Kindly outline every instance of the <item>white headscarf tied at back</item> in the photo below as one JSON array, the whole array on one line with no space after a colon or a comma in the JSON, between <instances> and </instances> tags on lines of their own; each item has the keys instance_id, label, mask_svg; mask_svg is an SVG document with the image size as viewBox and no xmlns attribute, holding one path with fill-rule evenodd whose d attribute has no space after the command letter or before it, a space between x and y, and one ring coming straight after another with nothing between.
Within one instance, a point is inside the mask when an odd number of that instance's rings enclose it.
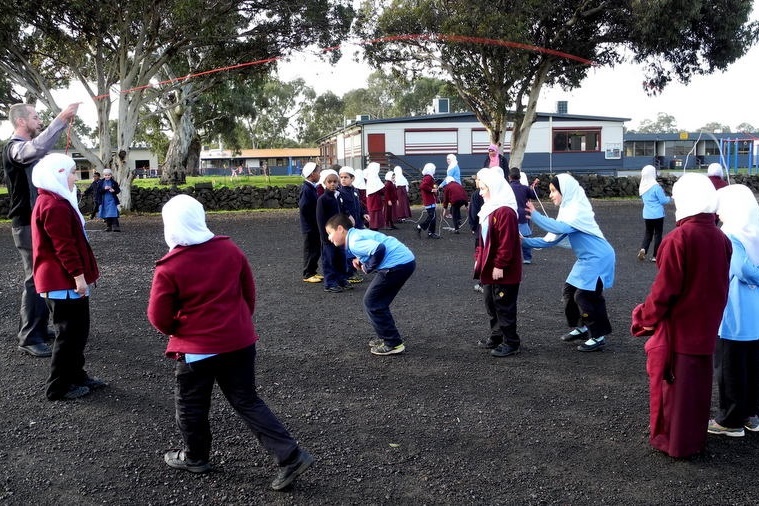
<instances>
[{"instance_id":1,"label":"white headscarf tied at back","mask_svg":"<svg viewBox=\"0 0 759 506\"><path fill-rule=\"evenodd\" d=\"M716 213L717 197L716 190L708 177L702 174L692 173L686 173L679 178L677 182L673 185L672 197L675 202L676 210L675 214L676 222L691 216L703 213Z\"/></svg>"},{"instance_id":2,"label":"white headscarf tied at back","mask_svg":"<svg viewBox=\"0 0 759 506\"><path fill-rule=\"evenodd\" d=\"M478 214L480 223L484 223L492 212L501 207L509 207L517 214L517 202L511 186L505 180L502 169L499 166L496 171L495 168L484 168L477 172L477 178L479 183L486 186L489 191L489 197L484 202Z\"/></svg>"},{"instance_id":3,"label":"white headscarf tied at back","mask_svg":"<svg viewBox=\"0 0 759 506\"><path fill-rule=\"evenodd\" d=\"M325 187L324 183L328 175L333 175L337 177L339 182L339 176L337 172L335 170L331 169L327 169L320 172L320 176L319 183L317 183L323 187Z\"/></svg>"},{"instance_id":4,"label":"white headscarf tied at back","mask_svg":"<svg viewBox=\"0 0 759 506\"><path fill-rule=\"evenodd\" d=\"M456 165L457 167L458 163L457 158L455 154L448 154L446 158L446 160L448 164L447 168L448 170L453 169Z\"/></svg>"},{"instance_id":5,"label":"white headscarf tied at back","mask_svg":"<svg viewBox=\"0 0 759 506\"><path fill-rule=\"evenodd\" d=\"M525 186L529 186L529 184L527 176L525 172L524 171L520 171L520 184L521 184Z\"/></svg>"},{"instance_id":6,"label":"white headscarf tied at back","mask_svg":"<svg viewBox=\"0 0 759 506\"><path fill-rule=\"evenodd\" d=\"M380 167L379 163L375 162L370 162L367 166L363 173L366 180L366 190L368 196L384 188L384 185L379 176Z\"/></svg>"},{"instance_id":7,"label":"white headscarf tied at back","mask_svg":"<svg viewBox=\"0 0 759 506\"><path fill-rule=\"evenodd\" d=\"M403 186L408 187L409 183L407 179L403 174L401 166L395 166L393 170L395 174L395 182L396 186Z\"/></svg>"},{"instance_id":8,"label":"white headscarf tied at back","mask_svg":"<svg viewBox=\"0 0 759 506\"><path fill-rule=\"evenodd\" d=\"M385 180L388 181L392 181L394 177L395 176L394 171L390 170L386 172L385 176Z\"/></svg>"},{"instance_id":9,"label":"white headscarf tied at back","mask_svg":"<svg viewBox=\"0 0 759 506\"><path fill-rule=\"evenodd\" d=\"M658 184L656 178L656 168L652 165L645 165L641 170L641 178L639 186L639 197L646 193L650 189Z\"/></svg>"},{"instance_id":10,"label":"white headscarf tied at back","mask_svg":"<svg viewBox=\"0 0 759 506\"><path fill-rule=\"evenodd\" d=\"M559 174L557 177L559 181L559 190L562 196L562 200L556 220L568 224L574 228L583 232L602 238L605 238L596 222L594 216L594 212L590 203L583 189L576 180L569 174Z\"/></svg>"},{"instance_id":11,"label":"white headscarf tied at back","mask_svg":"<svg viewBox=\"0 0 759 506\"><path fill-rule=\"evenodd\" d=\"M739 241L743 246L749 258L754 265L759 265L759 205L752 191L746 186L739 184L734 184L717 190L717 213L723 224L721 228L725 234Z\"/></svg>"},{"instance_id":12,"label":"white headscarf tied at back","mask_svg":"<svg viewBox=\"0 0 759 506\"><path fill-rule=\"evenodd\" d=\"M34 167L32 171L32 184L36 187L53 193L67 200L78 215L83 227L85 223L84 218L79 210L76 192L76 188L69 190L68 177L76 165L72 157L57 153L52 153L43 157Z\"/></svg>"},{"instance_id":13,"label":"white headscarf tied at back","mask_svg":"<svg viewBox=\"0 0 759 506\"><path fill-rule=\"evenodd\" d=\"M707 176L717 176L721 178L725 177L724 176L723 171L721 164L715 162L708 165L707 170Z\"/></svg>"},{"instance_id":14,"label":"white headscarf tied at back","mask_svg":"<svg viewBox=\"0 0 759 506\"><path fill-rule=\"evenodd\" d=\"M355 177L353 184L354 188L358 190L366 190L366 182L364 176L364 171L361 169L354 169Z\"/></svg>"},{"instance_id":15,"label":"white headscarf tied at back","mask_svg":"<svg viewBox=\"0 0 759 506\"><path fill-rule=\"evenodd\" d=\"M429 163L425 164L422 170L422 174L425 175L429 175L433 177L434 179L434 176L436 169L435 165L432 163Z\"/></svg>"},{"instance_id":16,"label":"white headscarf tied at back","mask_svg":"<svg viewBox=\"0 0 759 506\"><path fill-rule=\"evenodd\" d=\"M191 196L182 194L171 198L163 207L161 211L164 225L164 238L171 251L178 246L189 246L204 243L215 236L207 227L205 220L205 214L202 204Z\"/></svg>"}]
</instances>

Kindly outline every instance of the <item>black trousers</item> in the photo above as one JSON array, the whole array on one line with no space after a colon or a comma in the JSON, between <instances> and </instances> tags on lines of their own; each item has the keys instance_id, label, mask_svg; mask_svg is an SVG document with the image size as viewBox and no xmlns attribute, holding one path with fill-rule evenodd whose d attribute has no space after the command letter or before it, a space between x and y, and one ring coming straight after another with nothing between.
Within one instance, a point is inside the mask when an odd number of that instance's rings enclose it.
<instances>
[{"instance_id":1,"label":"black trousers","mask_svg":"<svg viewBox=\"0 0 759 506\"><path fill-rule=\"evenodd\" d=\"M345 249L341 247L337 247L326 239L322 246L322 251L321 256L325 287L330 287L345 286L348 282L347 267L346 260Z\"/></svg>"},{"instance_id":2,"label":"black trousers","mask_svg":"<svg viewBox=\"0 0 759 506\"><path fill-rule=\"evenodd\" d=\"M214 382L218 384L224 396L245 422L264 448L274 457L278 465L287 464L297 456L298 445L289 433L261 398L257 395L255 383L255 344L241 350L221 354L189 364L178 360L175 370L176 385L175 390L176 421L186 446L185 450L189 459L207 461L210 455L212 436L208 419Z\"/></svg>"},{"instance_id":3,"label":"black trousers","mask_svg":"<svg viewBox=\"0 0 759 506\"><path fill-rule=\"evenodd\" d=\"M56 331L56 335L52 348L52 356L50 366L50 374L46 383L46 395L49 400L60 399L72 386L84 383L89 378L84 369L85 360L84 351L88 339L90 324L89 296L76 299L45 299L48 308Z\"/></svg>"},{"instance_id":4,"label":"black trousers","mask_svg":"<svg viewBox=\"0 0 759 506\"><path fill-rule=\"evenodd\" d=\"M489 319L491 332L490 338L493 342L506 344L516 348L520 347L520 339L517 333L517 302L520 283L515 284L483 284L485 305Z\"/></svg>"},{"instance_id":5,"label":"black trousers","mask_svg":"<svg viewBox=\"0 0 759 506\"><path fill-rule=\"evenodd\" d=\"M378 270L366 291L363 300L365 311L378 337L383 339L388 346L394 347L400 345L403 341L390 310L390 305L405 283L414 272L416 265L415 260L408 263L399 265L389 269Z\"/></svg>"},{"instance_id":6,"label":"black trousers","mask_svg":"<svg viewBox=\"0 0 759 506\"><path fill-rule=\"evenodd\" d=\"M653 244L652 257L656 257L660 245L662 240L664 218L660 218L656 219L644 219L646 228L644 238L641 247L647 254L652 240L653 238Z\"/></svg>"},{"instance_id":7,"label":"black trousers","mask_svg":"<svg viewBox=\"0 0 759 506\"><path fill-rule=\"evenodd\" d=\"M602 293L603 285L599 277L595 291L582 290L566 282L563 291L563 298L565 306L565 314L567 322L570 327L587 326L591 337L601 337L611 333L612 329L607 312L606 303Z\"/></svg>"},{"instance_id":8,"label":"black trousers","mask_svg":"<svg viewBox=\"0 0 759 506\"><path fill-rule=\"evenodd\" d=\"M461 212L461 208L469 203L467 201L463 200L451 204L452 213L452 217L454 222L454 229L457 230L459 229L462 221Z\"/></svg>"},{"instance_id":9,"label":"black trousers","mask_svg":"<svg viewBox=\"0 0 759 506\"><path fill-rule=\"evenodd\" d=\"M427 215L421 223L419 223L419 227L423 230L427 230L430 234L434 234L436 231L436 210L435 206L430 208L426 208Z\"/></svg>"},{"instance_id":10,"label":"black trousers","mask_svg":"<svg viewBox=\"0 0 759 506\"><path fill-rule=\"evenodd\" d=\"M716 417L717 422L725 427L734 428L742 427L748 417L759 415L759 341L737 341L725 339L718 339L714 358L719 394L719 411Z\"/></svg>"},{"instance_id":11,"label":"black trousers","mask_svg":"<svg viewBox=\"0 0 759 506\"><path fill-rule=\"evenodd\" d=\"M303 234L303 279L307 278L317 274L318 264L321 254L321 239L318 230L314 230Z\"/></svg>"}]
</instances>

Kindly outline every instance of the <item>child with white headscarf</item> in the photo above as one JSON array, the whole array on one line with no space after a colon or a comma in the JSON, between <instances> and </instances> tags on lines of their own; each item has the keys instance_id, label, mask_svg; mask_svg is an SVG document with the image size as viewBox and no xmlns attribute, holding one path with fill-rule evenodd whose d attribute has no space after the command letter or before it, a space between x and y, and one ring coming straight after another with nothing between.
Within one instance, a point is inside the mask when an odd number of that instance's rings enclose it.
<instances>
[{"instance_id":1,"label":"child with white headscarf","mask_svg":"<svg viewBox=\"0 0 759 506\"><path fill-rule=\"evenodd\" d=\"M657 181L656 174L656 168L651 165L645 165L641 171L641 180L639 186L639 195L643 202L643 209L642 214L645 224L645 234L637 255L638 261L644 261L648 252L648 249L653 238L653 246L651 262L655 262L657 254L662 238L664 217L665 213L664 206L670 202L671 198L665 195L664 191Z\"/></svg>"},{"instance_id":2,"label":"child with white headscarf","mask_svg":"<svg viewBox=\"0 0 759 506\"><path fill-rule=\"evenodd\" d=\"M448 154L446 158L447 165L446 176L451 177L457 182L461 185L461 179L460 168L455 154Z\"/></svg>"},{"instance_id":3,"label":"child with white headscarf","mask_svg":"<svg viewBox=\"0 0 759 506\"><path fill-rule=\"evenodd\" d=\"M719 391L719 408L716 416L709 424L708 432L732 436L744 435L744 428L753 432L759 432L759 319L756 314L759 304L759 205L752 191L744 185L734 184L717 191L718 200L717 213L723 224L721 228L730 240L733 248L730 264L728 301L723 313L715 354L715 365Z\"/></svg>"},{"instance_id":4,"label":"child with white headscarf","mask_svg":"<svg viewBox=\"0 0 759 506\"><path fill-rule=\"evenodd\" d=\"M377 230L385 224L384 207L384 184L379 177L380 165L376 162L372 162L367 165L363 172L366 181L367 209L369 216L369 228L373 230Z\"/></svg>"},{"instance_id":5,"label":"child with white headscarf","mask_svg":"<svg viewBox=\"0 0 759 506\"><path fill-rule=\"evenodd\" d=\"M716 162L708 165L707 170L707 176L717 190L721 189L729 184L724 180L723 175L723 169L721 164Z\"/></svg>"},{"instance_id":6,"label":"child with white headscarf","mask_svg":"<svg viewBox=\"0 0 759 506\"><path fill-rule=\"evenodd\" d=\"M561 337L562 341L569 342L581 339L586 340L576 348L580 351L589 352L602 350L606 344L605 336L612 331L602 290L613 287L615 271L615 252L597 225L591 205L579 183L570 174L559 174L550 182L550 197L554 204L559 206L558 216L555 220L538 213L531 202L526 203L533 223L551 234L551 241L544 238L523 238L523 243L533 248L546 248L558 245L567 239L577 259L564 285L563 295L567 324L574 329Z\"/></svg>"},{"instance_id":7,"label":"child with white headscarf","mask_svg":"<svg viewBox=\"0 0 759 506\"><path fill-rule=\"evenodd\" d=\"M203 206L189 195L177 195L167 202L162 209L165 239L170 251L156 263L147 312L150 323L159 331L169 336L165 355L175 360L175 402L177 423L185 444L185 449L168 451L164 456L165 463L170 467L195 473L204 473L210 471L211 434L208 421L213 385L217 384L228 401L243 419L262 445L275 459L280 468L270 487L277 491L286 488L313 463L313 457L299 446L257 393L255 382L255 363L257 335L253 322L256 299L255 281L246 256L229 237L215 235L207 228Z\"/></svg>"},{"instance_id":8,"label":"child with white headscarf","mask_svg":"<svg viewBox=\"0 0 759 506\"><path fill-rule=\"evenodd\" d=\"M417 234L420 238L423 230L427 231L428 237L432 239L439 239L440 237L436 232L436 207L438 186L435 182L434 175L437 167L432 163L426 163L422 171L423 176L419 186L422 202L427 214L424 219L417 226Z\"/></svg>"},{"instance_id":9,"label":"child with white headscarf","mask_svg":"<svg viewBox=\"0 0 759 506\"><path fill-rule=\"evenodd\" d=\"M702 451L705 445L711 403L713 360L719 326L727 298L731 247L730 241L715 225L716 190L705 175L686 172L673 186L673 198L676 208L676 227L663 238L657 259L658 271L645 301L633 310L631 332L634 336L652 336L645 344L650 392L650 445L673 457L684 458Z\"/></svg>"},{"instance_id":10,"label":"child with white headscarf","mask_svg":"<svg viewBox=\"0 0 759 506\"><path fill-rule=\"evenodd\" d=\"M385 206L384 210L385 216L385 225L387 229L397 229L394 223L394 217L395 209L398 205L398 195L397 188L394 181L395 179L395 175L394 171L390 170L385 174L384 195Z\"/></svg>"},{"instance_id":11,"label":"child with white headscarf","mask_svg":"<svg viewBox=\"0 0 759 506\"><path fill-rule=\"evenodd\" d=\"M398 204L394 210L394 218L396 222L402 222L412 217L408 192L409 183L400 166L395 166L393 170L395 177L394 183L395 182L398 200Z\"/></svg>"},{"instance_id":12,"label":"child with white headscarf","mask_svg":"<svg viewBox=\"0 0 759 506\"><path fill-rule=\"evenodd\" d=\"M485 305L490 325L490 334L487 339L479 342L479 346L491 350L491 355L497 357L513 356L520 352L520 339L517 333L517 300L522 274L522 261L516 198L512 189L503 176L501 170L486 168L479 171L477 175L477 183L484 202L478 214L480 226L475 256L474 278L479 279L483 287Z\"/></svg>"},{"instance_id":13,"label":"child with white headscarf","mask_svg":"<svg viewBox=\"0 0 759 506\"><path fill-rule=\"evenodd\" d=\"M99 278L98 266L84 230L85 220L78 208L75 185L76 167L73 158L60 154L48 154L35 165L32 172L32 184L38 188L38 195L32 214L32 237L34 281L37 291L44 299L54 322L56 338L53 345L49 377L46 384L46 395L49 400L74 399L88 394L92 390L106 385L101 380L89 377L84 368L84 351L88 338L90 325L89 286Z\"/></svg>"}]
</instances>

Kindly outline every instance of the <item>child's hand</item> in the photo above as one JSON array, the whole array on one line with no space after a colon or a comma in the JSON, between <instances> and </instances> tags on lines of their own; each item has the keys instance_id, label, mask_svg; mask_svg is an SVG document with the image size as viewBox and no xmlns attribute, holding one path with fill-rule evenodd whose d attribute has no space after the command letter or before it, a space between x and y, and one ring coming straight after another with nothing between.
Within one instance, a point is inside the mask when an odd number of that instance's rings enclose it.
<instances>
[{"instance_id":1,"label":"child's hand","mask_svg":"<svg viewBox=\"0 0 759 506\"><path fill-rule=\"evenodd\" d=\"M495 267L493 269L492 276L494 280L502 279L503 277L503 269Z\"/></svg>"},{"instance_id":2,"label":"child's hand","mask_svg":"<svg viewBox=\"0 0 759 506\"><path fill-rule=\"evenodd\" d=\"M357 270L362 268L360 262L357 257L352 260L352 264L355 269L357 269Z\"/></svg>"}]
</instances>

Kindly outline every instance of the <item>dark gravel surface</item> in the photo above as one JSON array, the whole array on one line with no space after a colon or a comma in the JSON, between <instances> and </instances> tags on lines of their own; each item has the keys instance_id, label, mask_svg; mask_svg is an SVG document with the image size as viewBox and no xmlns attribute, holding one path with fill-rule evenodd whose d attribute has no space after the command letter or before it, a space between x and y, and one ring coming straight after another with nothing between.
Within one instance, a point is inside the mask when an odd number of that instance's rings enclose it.
<instances>
[{"instance_id":1,"label":"dark gravel surface","mask_svg":"<svg viewBox=\"0 0 759 506\"><path fill-rule=\"evenodd\" d=\"M635 259L643 229L639 201L594 202L598 221L617 251L617 285L606 293L614 331L604 352L583 354L557 339L565 331L560 289L574 259L569 250L535 251L535 264L526 267L519 300L519 327L524 349L520 356L496 360L474 344L487 334L487 321L480 295L472 290L472 235L444 233L442 241L418 240L410 223L393 232L417 254L418 269L394 303L393 312L407 341L407 354L390 357L370 356L366 343L372 332L362 310L363 284L350 293L329 294L300 280L301 239L295 211L257 212L209 216L209 227L217 234L231 235L248 255L255 272L259 295L256 319L259 332L257 382L261 395L318 462L287 493L268 490L276 468L217 390L212 411L214 472L199 476L167 468L161 455L181 443L173 418L173 363L162 356L166 339L151 328L145 315L153 262L166 251L159 216L129 216L122 219L123 234L105 234L94 221L87 224L103 276L92 299L92 330L86 354L88 372L109 381L110 387L73 402L47 402L42 391L49 362L20 354L15 347L21 263L13 246L9 223L0 224L0 284L3 345L0 352L0 505L28 505L384 504L758 504L759 486L753 473L759 458L759 435L733 439L710 436L705 453L679 462L653 450L647 444L648 406L643 341L629 336L630 310L645 296L656 267Z\"/></svg>"}]
</instances>

